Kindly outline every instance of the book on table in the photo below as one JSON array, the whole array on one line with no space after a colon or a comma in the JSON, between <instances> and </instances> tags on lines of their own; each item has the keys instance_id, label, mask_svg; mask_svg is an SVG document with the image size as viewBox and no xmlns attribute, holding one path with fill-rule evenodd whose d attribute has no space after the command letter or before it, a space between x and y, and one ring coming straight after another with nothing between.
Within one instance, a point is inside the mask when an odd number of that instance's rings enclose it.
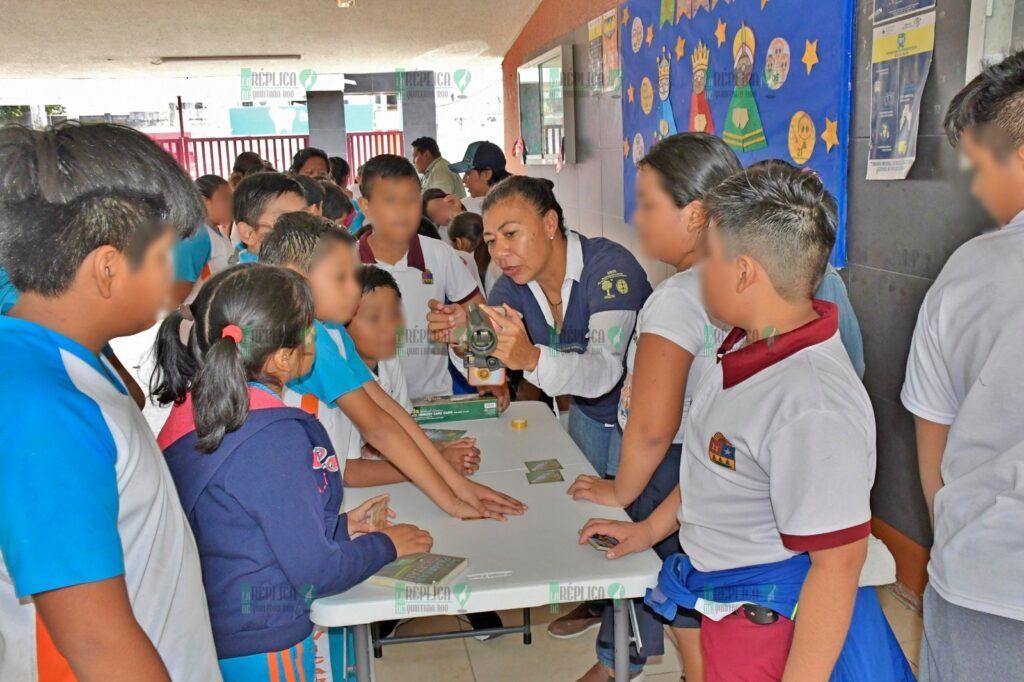
<instances>
[{"instance_id":1,"label":"book on table","mask_svg":"<svg viewBox=\"0 0 1024 682\"><path fill-rule=\"evenodd\" d=\"M401 585L412 585L430 587L441 587L447 585L468 566L468 558L422 552L402 557L386 565L368 579L369 583L390 587Z\"/></svg>"}]
</instances>

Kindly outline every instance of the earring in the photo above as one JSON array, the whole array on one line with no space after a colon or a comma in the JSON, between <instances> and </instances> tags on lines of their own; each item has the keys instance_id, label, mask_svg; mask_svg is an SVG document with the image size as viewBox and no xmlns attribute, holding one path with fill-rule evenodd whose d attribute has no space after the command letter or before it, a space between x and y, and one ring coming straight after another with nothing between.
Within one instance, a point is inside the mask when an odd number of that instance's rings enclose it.
<instances>
[{"instance_id":1,"label":"earring","mask_svg":"<svg viewBox=\"0 0 1024 682\"><path fill-rule=\"evenodd\" d=\"M552 241L554 240L554 234L552 233L550 234L549 235L549 240Z\"/></svg>"}]
</instances>

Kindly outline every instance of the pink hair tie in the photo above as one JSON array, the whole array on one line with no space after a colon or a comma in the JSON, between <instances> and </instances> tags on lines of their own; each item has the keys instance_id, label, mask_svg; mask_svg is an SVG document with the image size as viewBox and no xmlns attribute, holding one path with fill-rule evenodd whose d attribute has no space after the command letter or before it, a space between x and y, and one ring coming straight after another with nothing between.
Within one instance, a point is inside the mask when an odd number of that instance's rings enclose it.
<instances>
[{"instance_id":1,"label":"pink hair tie","mask_svg":"<svg viewBox=\"0 0 1024 682\"><path fill-rule=\"evenodd\" d=\"M221 338L232 338L237 345L243 341L243 330L237 325L233 324L229 324L222 329Z\"/></svg>"}]
</instances>

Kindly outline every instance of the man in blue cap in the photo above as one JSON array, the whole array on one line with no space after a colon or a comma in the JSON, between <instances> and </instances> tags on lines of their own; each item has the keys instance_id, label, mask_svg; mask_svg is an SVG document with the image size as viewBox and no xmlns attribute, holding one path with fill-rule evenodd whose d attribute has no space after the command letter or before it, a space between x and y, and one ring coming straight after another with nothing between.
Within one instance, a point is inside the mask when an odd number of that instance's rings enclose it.
<instances>
[{"instance_id":1,"label":"man in blue cap","mask_svg":"<svg viewBox=\"0 0 1024 682\"><path fill-rule=\"evenodd\" d=\"M478 141L470 144L462 161L450 166L452 171L464 174L463 182L471 197L461 200L461 208L454 212L465 210L480 213L483 201L490 188L510 175L506 168L506 158L500 146L488 141Z\"/></svg>"}]
</instances>

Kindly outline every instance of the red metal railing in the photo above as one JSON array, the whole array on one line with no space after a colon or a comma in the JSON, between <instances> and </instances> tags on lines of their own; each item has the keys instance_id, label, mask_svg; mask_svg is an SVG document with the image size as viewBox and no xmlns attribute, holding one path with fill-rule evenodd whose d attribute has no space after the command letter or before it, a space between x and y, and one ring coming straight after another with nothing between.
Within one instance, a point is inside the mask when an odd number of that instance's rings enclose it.
<instances>
[{"instance_id":1,"label":"red metal railing","mask_svg":"<svg viewBox=\"0 0 1024 682\"><path fill-rule=\"evenodd\" d=\"M152 139L179 162L194 178L211 173L227 178L231 173L235 157L243 151L253 151L272 164L276 170L287 171L296 152L309 145L309 135L284 135L194 138L186 133L183 137L178 134L150 134ZM361 165L374 156L386 153L404 155L404 135L402 131L374 131L348 134L348 160L354 172Z\"/></svg>"},{"instance_id":2,"label":"red metal railing","mask_svg":"<svg viewBox=\"0 0 1024 682\"><path fill-rule=\"evenodd\" d=\"M405 157L404 146L404 135L402 131L372 131L372 132L347 133L348 151L348 160L354 175L358 168L371 158L380 154L394 154Z\"/></svg>"}]
</instances>

